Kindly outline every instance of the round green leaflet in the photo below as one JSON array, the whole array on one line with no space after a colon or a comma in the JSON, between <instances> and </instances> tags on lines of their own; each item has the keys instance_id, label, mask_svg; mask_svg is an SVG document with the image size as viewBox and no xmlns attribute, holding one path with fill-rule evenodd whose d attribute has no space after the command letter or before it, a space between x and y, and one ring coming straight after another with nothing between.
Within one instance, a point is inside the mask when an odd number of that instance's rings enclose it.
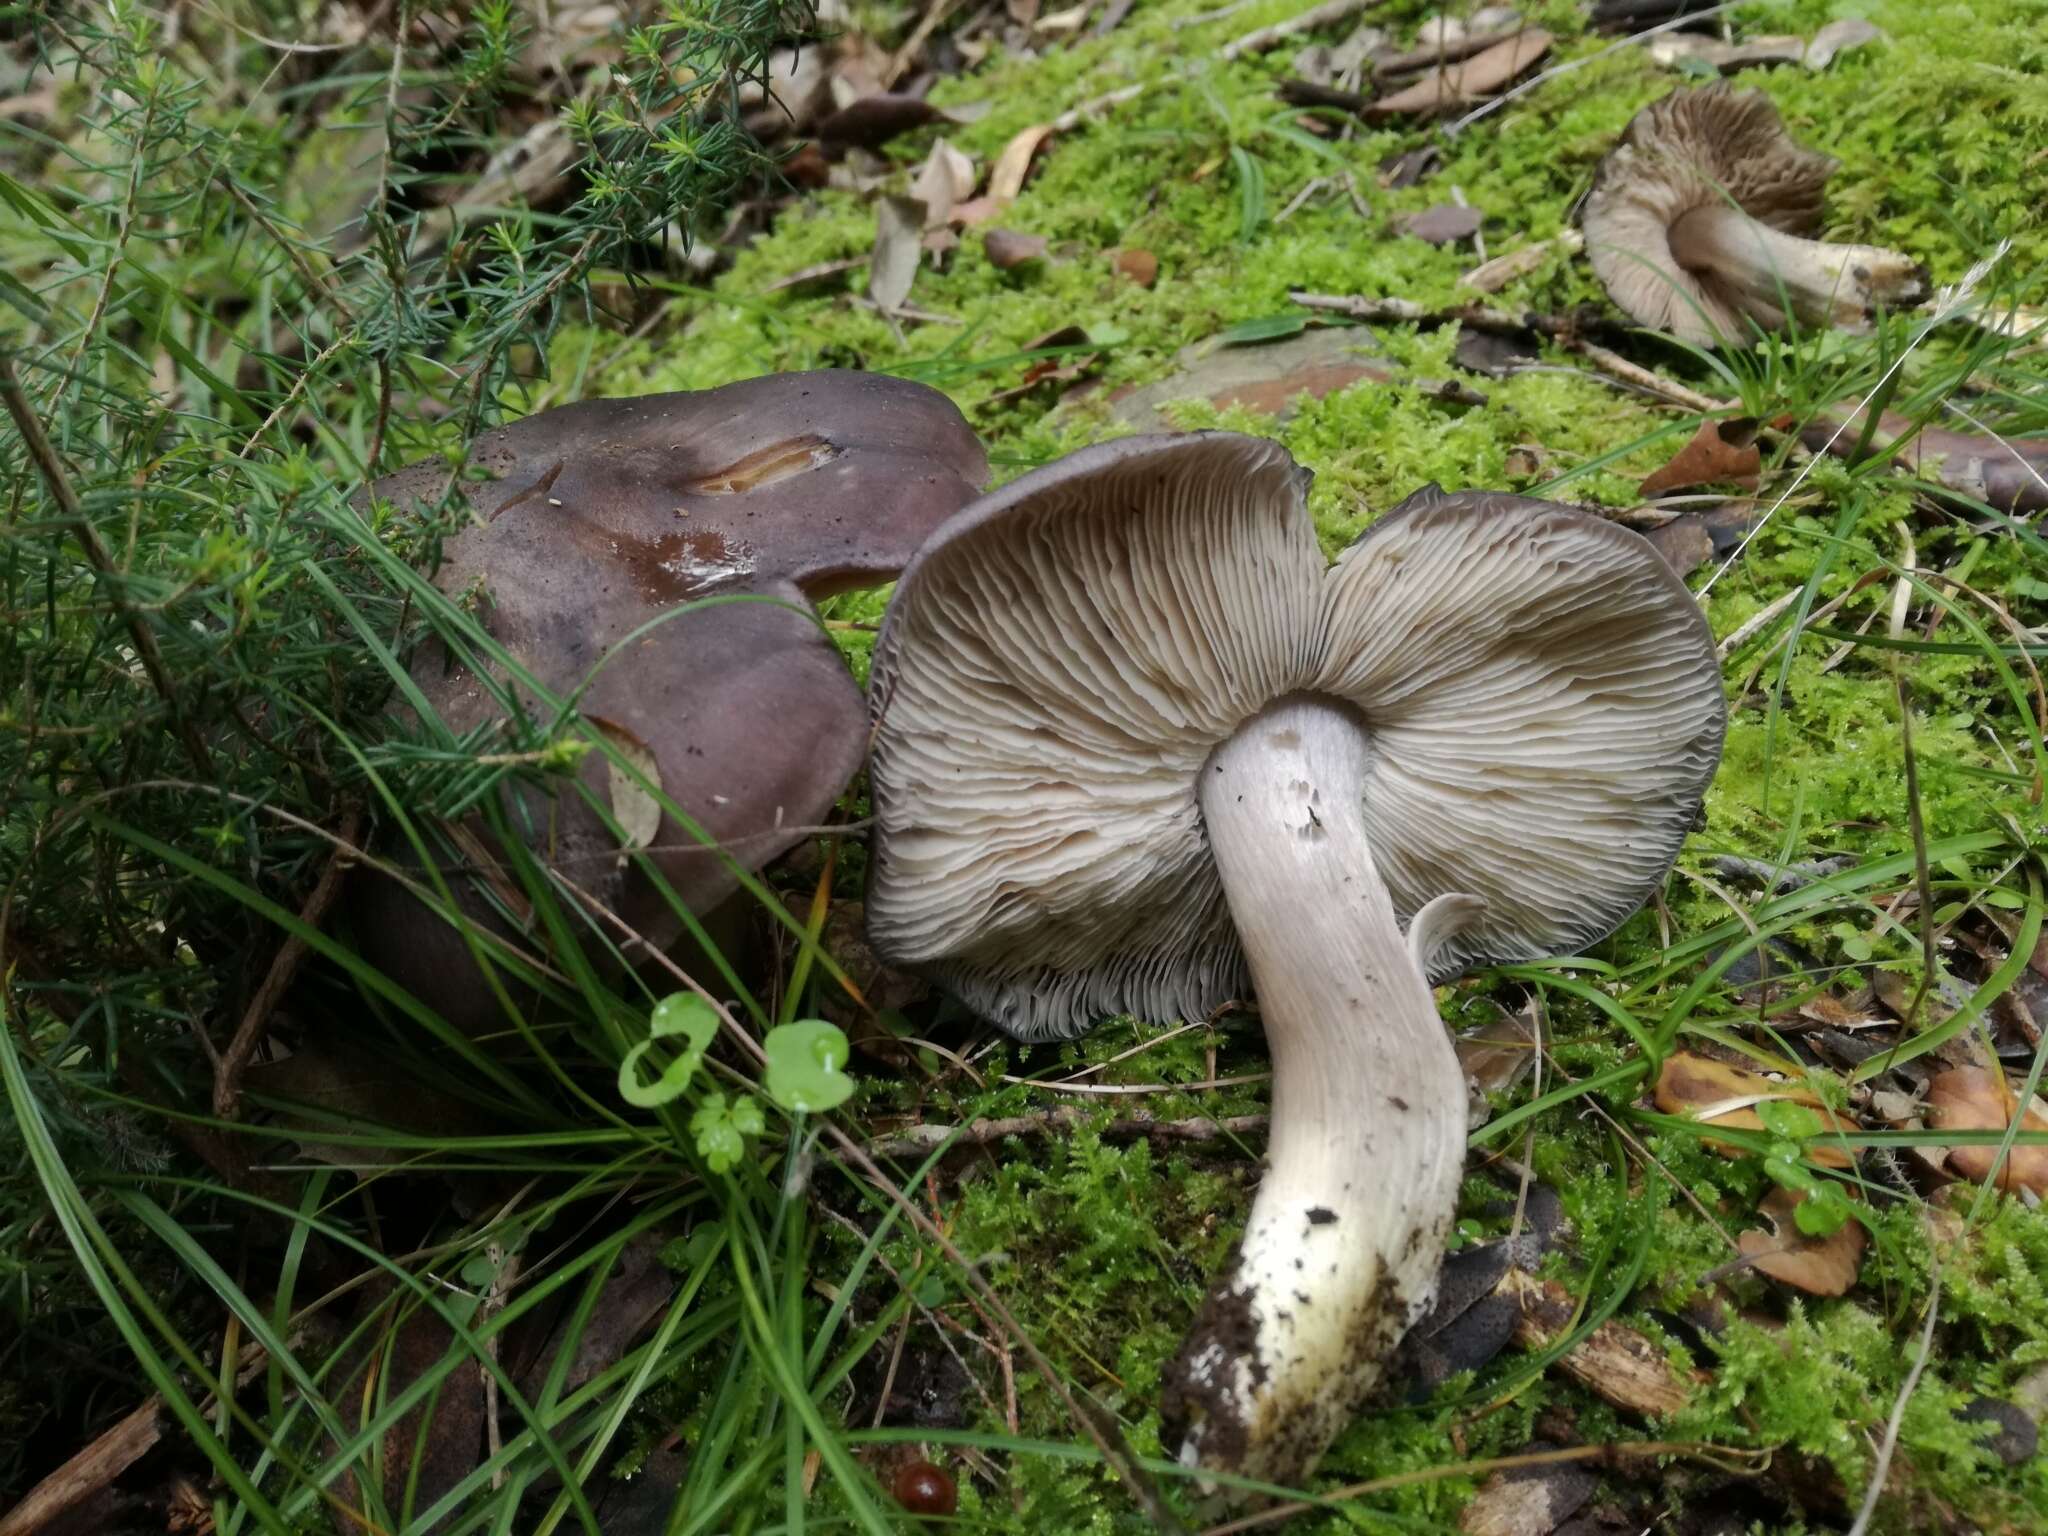
<instances>
[{"instance_id":1,"label":"round green leaflet","mask_svg":"<svg viewBox=\"0 0 2048 1536\"><path fill-rule=\"evenodd\" d=\"M799 1113L817 1113L835 1108L851 1095L854 1083L841 1070L849 1058L849 1045L843 1032L825 1020L809 1019L781 1025L770 1031L763 1042L768 1064L764 1084L768 1095L786 1110Z\"/></svg>"},{"instance_id":2,"label":"round green leaflet","mask_svg":"<svg viewBox=\"0 0 2048 1536\"><path fill-rule=\"evenodd\" d=\"M676 993L660 1001L651 1012L649 1038L634 1045L620 1062L617 1087L622 1098L636 1107L651 1108L667 1104L679 1095L697 1069L718 1027L718 1014L708 1003L693 994ZM641 1082L637 1063L660 1039L681 1036L683 1049L652 1084Z\"/></svg>"}]
</instances>

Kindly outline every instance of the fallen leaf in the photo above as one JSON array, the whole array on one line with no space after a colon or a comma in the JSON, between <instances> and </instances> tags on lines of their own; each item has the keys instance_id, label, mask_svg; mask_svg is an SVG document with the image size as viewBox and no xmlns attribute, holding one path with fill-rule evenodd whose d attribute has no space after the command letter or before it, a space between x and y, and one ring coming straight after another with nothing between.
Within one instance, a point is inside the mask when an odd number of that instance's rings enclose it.
<instances>
[{"instance_id":1,"label":"fallen leaf","mask_svg":"<svg viewBox=\"0 0 2048 1536\"><path fill-rule=\"evenodd\" d=\"M2014 1402L1999 1398L1980 1396L1973 1398L1956 1411L1955 1417L1966 1424L1991 1426L1991 1433L1980 1441L1980 1445L2007 1467L2019 1466L2032 1459L2039 1447L2039 1427L2023 1407Z\"/></svg>"},{"instance_id":2,"label":"fallen leaf","mask_svg":"<svg viewBox=\"0 0 2048 1536\"><path fill-rule=\"evenodd\" d=\"M1931 428L1912 433L1913 423L1900 413L1882 412L1873 446L1906 439L1893 461L1916 477L1937 483L2001 511L2027 515L2048 510L2048 438L1964 433ZM1802 441L1813 451L1829 451L1845 459L1855 454L1863 412L1849 414L1826 412L1802 429Z\"/></svg>"},{"instance_id":3,"label":"fallen leaf","mask_svg":"<svg viewBox=\"0 0 2048 1536\"><path fill-rule=\"evenodd\" d=\"M1472 1121L1479 1125L1490 1112L1487 1096L1509 1091L1533 1069L1536 1057L1536 1039L1533 1019L1528 1009L1512 1014L1501 1008L1490 1022L1455 1036L1454 1046L1472 1098Z\"/></svg>"},{"instance_id":4,"label":"fallen leaf","mask_svg":"<svg viewBox=\"0 0 2048 1536\"><path fill-rule=\"evenodd\" d=\"M870 297L886 313L897 313L908 299L922 259L922 235L925 224L925 204L913 198L890 196L880 199L877 205L877 236L871 257L867 290Z\"/></svg>"},{"instance_id":5,"label":"fallen leaf","mask_svg":"<svg viewBox=\"0 0 2048 1536\"><path fill-rule=\"evenodd\" d=\"M1401 220L1399 226L1402 232L1431 244L1440 246L1467 239L1479 231L1485 216L1478 209L1455 203L1444 203L1407 216Z\"/></svg>"},{"instance_id":6,"label":"fallen leaf","mask_svg":"<svg viewBox=\"0 0 2048 1536\"><path fill-rule=\"evenodd\" d=\"M1738 1251L1764 1274L1815 1296L1841 1296L1855 1285L1867 1241L1862 1222L1851 1218L1826 1237L1812 1237L1799 1230L1794 1214L1806 1195L1777 1187L1763 1201L1759 1210L1771 1230L1749 1229L1737 1234Z\"/></svg>"},{"instance_id":7,"label":"fallen leaf","mask_svg":"<svg viewBox=\"0 0 2048 1536\"><path fill-rule=\"evenodd\" d=\"M622 868L629 861L626 851L646 848L654 842L664 813L655 793L662 785L658 764L651 749L627 728L592 714L584 716L624 760L625 766L606 758L610 807L623 839L618 862ZM644 776L652 791L637 781L628 767Z\"/></svg>"},{"instance_id":8,"label":"fallen leaf","mask_svg":"<svg viewBox=\"0 0 2048 1536\"><path fill-rule=\"evenodd\" d=\"M930 153L911 185L910 196L926 205L926 228L947 224L956 204L972 195L977 177L971 159L942 136L936 140Z\"/></svg>"},{"instance_id":9,"label":"fallen leaf","mask_svg":"<svg viewBox=\"0 0 2048 1536\"><path fill-rule=\"evenodd\" d=\"M1378 164L1378 182L1386 190L1399 190L1418 184L1441 169L1444 162L1440 148L1433 144L1390 155Z\"/></svg>"},{"instance_id":10,"label":"fallen leaf","mask_svg":"<svg viewBox=\"0 0 2048 1536\"><path fill-rule=\"evenodd\" d=\"M1077 350L1058 357L1042 357L1031 362L1020 383L990 395L984 403L988 405L1002 404L1022 397L1048 383L1070 383L1078 379L1098 362L1099 352L1079 350L1091 340L1085 328L1077 324L1056 329L1030 341L1021 350L1028 353L1048 350L1073 348Z\"/></svg>"},{"instance_id":11,"label":"fallen leaf","mask_svg":"<svg viewBox=\"0 0 2048 1536\"><path fill-rule=\"evenodd\" d=\"M1143 431L1171 430L1160 409L1175 400L1203 400L1221 410L1236 406L1283 417L1302 395L1316 400L1363 380L1390 381L1395 375L1385 364L1366 361L1359 355L1370 339L1345 329L1318 329L1272 345L1223 347L1205 355L1184 349L1181 372L1159 382L1115 395L1112 412L1117 420Z\"/></svg>"},{"instance_id":12,"label":"fallen leaf","mask_svg":"<svg viewBox=\"0 0 2048 1536\"><path fill-rule=\"evenodd\" d=\"M1732 483L1752 492L1757 488L1762 460L1756 440L1757 421L1750 418L1703 421L1694 437L1663 466L1644 479L1638 493L1650 497L1681 489L1711 484Z\"/></svg>"},{"instance_id":13,"label":"fallen leaf","mask_svg":"<svg viewBox=\"0 0 2048 1536\"><path fill-rule=\"evenodd\" d=\"M1383 29L1367 24L1358 27L1345 42L1335 46L1315 44L1304 47L1292 59L1292 68L1295 75L1310 84L1327 87L1363 68L1367 59L1386 45L1388 37Z\"/></svg>"},{"instance_id":14,"label":"fallen leaf","mask_svg":"<svg viewBox=\"0 0 2048 1536\"><path fill-rule=\"evenodd\" d=\"M1830 1131L1849 1131L1857 1128L1828 1109L1816 1095L1794 1084L1750 1073L1719 1061L1687 1052L1675 1052L1665 1060L1653 1093L1658 1110L1721 1128L1764 1131L1764 1122L1750 1105L1767 1100L1783 1100L1813 1109ZM1818 1137L1807 1148L1812 1161L1824 1167L1846 1169L1854 1165L1848 1150ZM1705 1144L1726 1157L1746 1156L1743 1148L1709 1139Z\"/></svg>"},{"instance_id":15,"label":"fallen leaf","mask_svg":"<svg viewBox=\"0 0 2048 1536\"><path fill-rule=\"evenodd\" d=\"M1928 1088L1929 1123L1935 1130L2007 1130L2019 1103L2003 1072L1981 1067L1960 1067L1937 1074ZM2011 1194L2025 1188L2037 1195L2048 1194L2048 1146L2015 1144L1999 1172L1998 1187ZM1948 1168L1964 1179L1979 1183L1990 1177L1998 1149L1987 1144L1947 1148ZM2048 1113L2037 1099L2022 1116L2023 1131L2048 1131Z\"/></svg>"},{"instance_id":16,"label":"fallen leaf","mask_svg":"<svg viewBox=\"0 0 2048 1536\"><path fill-rule=\"evenodd\" d=\"M1874 24L1864 18L1844 18L1821 26L1807 46L1802 62L1810 70L1823 70L1840 54L1860 48L1883 37L1884 33Z\"/></svg>"},{"instance_id":17,"label":"fallen leaf","mask_svg":"<svg viewBox=\"0 0 2048 1536\"><path fill-rule=\"evenodd\" d=\"M986 194L990 199L1005 206L1019 197L1034 159L1052 132L1051 124L1036 124L1022 130L1009 141L999 155L991 171Z\"/></svg>"},{"instance_id":18,"label":"fallen leaf","mask_svg":"<svg viewBox=\"0 0 2048 1536\"><path fill-rule=\"evenodd\" d=\"M1542 445L1535 443L1523 443L1510 448L1504 457L1504 470L1512 478L1526 481L1545 474L1550 452Z\"/></svg>"},{"instance_id":19,"label":"fallen leaf","mask_svg":"<svg viewBox=\"0 0 2048 1536\"><path fill-rule=\"evenodd\" d=\"M1144 288L1152 288L1158 273L1158 259L1152 251L1141 249L1126 249L1116 254L1113 265L1117 273Z\"/></svg>"},{"instance_id":20,"label":"fallen leaf","mask_svg":"<svg viewBox=\"0 0 2048 1536\"><path fill-rule=\"evenodd\" d=\"M1645 533L1646 538L1670 567L1681 577L1687 575L1712 558L1714 551L1712 538L1698 521L1687 517L1680 517Z\"/></svg>"},{"instance_id":21,"label":"fallen leaf","mask_svg":"<svg viewBox=\"0 0 2048 1536\"><path fill-rule=\"evenodd\" d=\"M1436 114L1486 99L1516 78L1549 51L1554 38L1542 28L1530 28L1460 63L1431 70L1417 83L1374 102L1367 112L1371 118Z\"/></svg>"},{"instance_id":22,"label":"fallen leaf","mask_svg":"<svg viewBox=\"0 0 2048 1536\"><path fill-rule=\"evenodd\" d=\"M1522 28L1512 12L1499 7L1475 13L1468 21L1439 16L1424 22L1417 31L1415 48L1382 54L1374 60L1374 77L1385 80L1462 60L1510 39ZM1504 16L1510 19L1495 25L1490 19Z\"/></svg>"},{"instance_id":23,"label":"fallen leaf","mask_svg":"<svg viewBox=\"0 0 2048 1536\"><path fill-rule=\"evenodd\" d=\"M999 270L1007 271L1044 257L1048 247L1047 237L1022 233L1002 228L992 228L983 235L984 248L990 262Z\"/></svg>"},{"instance_id":24,"label":"fallen leaf","mask_svg":"<svg viewBox=\"0 0 2048 1536\"><path fill-rule=\"evenodd\" d=\"M1592 1497L1600 1479L1597 1470L1584 1462L1559 1462L1498 1470L1483 1482L1459 1513L1457 1529L1464 1536L1548 1536ZM1520 1454L1539 1454L1559 1448L1538 1440L1527 1445Z\"/></svg>"},{"instance_id":25,"label":"fallen leaf","mask_svg":"<svg viewBox=\"0 0 2048 1536\"><path fill-rule=\"evenodd\" d=\"M942 119L945 115L936 106L920 98L896 93L881 93L862 97L824 118L817 127L818 140L828 153L843 153L849 148L875 149L903 133Z\"/></svg>"}]
</instances>

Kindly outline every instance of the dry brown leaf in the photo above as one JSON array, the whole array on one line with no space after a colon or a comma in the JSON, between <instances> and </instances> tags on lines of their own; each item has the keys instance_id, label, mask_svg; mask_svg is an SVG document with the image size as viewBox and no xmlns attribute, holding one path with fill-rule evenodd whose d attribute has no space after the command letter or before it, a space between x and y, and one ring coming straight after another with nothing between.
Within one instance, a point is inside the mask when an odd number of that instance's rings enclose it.
<instances>
[{"instance_id":1,"label":"dry brown leaf","mask_svg":"<svg viewBox=\"0 0 2048 1536\"><path fill-rule=\"evenodd\" d=\"M1379 118L1402 115L1443 113L1487 98L1516 78L1547 53L1554 42L1551 34L1540 28L1530 28L1460 63L1432 70L1415 84L1374 102L1368 109L1368 117Z\"/></svg>"},{"instance_id":2,"label":"dry brown leaf","mask_svg":"<svg viewBox=\"0 0 2048 1536\"><path fill-rule=\"evenodd\" d=\"M914 198L891 196L880 199L877 205L877 235L870 262L868 295L885 313L899 312L908 299L922 259L922 235L925 224L925 204Z\"/></svg>"},{"instance_id":3,"label":"dry brown leaf","mask_svg":"<svg viewBox=\"0 0 2048 1536\"><path fill-rule=\"evenodd\" d=\"M1936 1130L2006 1130L2018 1108L2018 1100L2003 1072L1982 1067L1965 1067L1948 1070L1935 1077L1928 1089L1929 1123ZM1999 1172L1998 1187L2010 1194L2024 1188L2038 1195L2048 1194L2048 1146L2015 1144ZM1947 1148L1948 1167L1964 1179L1980 1183L1990 1176L1998 1149L1985 1144ZM2048 1115L2037 1099L2022 1116L2023 1131L2048 1131Z\"/></svg>"},{"instance_id":4,"label":"dry brown leaf","mask_svg":"<svg viewBox=\"0 0 2048 1536\"><path fill-rule=\"evenodd\" d=\"M1048 242L1045 236L1028 234L1001 228L992 228L983 235L984 248L990 262L999 270L1008 271L1025 264L1043 258L1047 252Z\"/></svg>"},{"instance_id":5,"label":"dry brown leaf","mask_svg":"<svg viewBox=\"0 0 2048 1536\"><path fill-rule=\"evenodd\" d=\"M1668 462L1643 480L1638 493L1651 497L1690 487L1731 483L1753 492L1759 481L1761 458L1756 439L1757 422L1750 418L1704 421L1692 439Z\"/></svg>"},{"instance_id":6,"label":"dry brown leaf","mask_svg":"<svg viewBox=\"0 0 2048 1536\"><path fill-rule=\"evenodd\" d=\"M1159 265L1157 256L1147 249L1126 249L1117 253L1113 262L1114 269L1121 276L1145 288L1151 288L1156 280Z\"/></svg>"},{"instance_id":7,"label":"dry brown leaf","mask_svg":"<svg viewBox=\"0 0 2048 1536\"><path fill-rule=\"evenodd\" d=\"M972 195L977 178L972 160L942 136L936 140L930 153L911 185L910 196L926 204L926 228L944 225L949 221L956 204Z\"/></svg>"},{"instance_id":8,"label":"dry brown leaf","mask_svg":"<svg viewBox=\"0 0 2048 1536\"><path fill-rule=\"evenodd\" d=\"M607 758L606 765L611 810L623 836L622 850L644 849L654 842L664 813L657 797L621 765ZM586 715L586 719L614 748L626 764L643 776L654 791L661 789L662 780L653 751L629 729L601 717ZM621 867L628 861L625 850L618 856Z\"/></svg>"},{"instance_id":9,"label":"dry brown leaf","mask_svg":"<svg viewBox=\"0 0 2048 1536\"><path fill-rule=\"evenodd\" d=\"M1645 533L1646 538L1670 567L1680 576L1687 575L1713 557L1714 549L1712 537L1703 524L1694 518L1680 517Z\"/></svg>"},{"instance_id":10,"label":"dry brown leaf","mask_svg":"<svg viewBox=\"0 0 2048 1536\"><path fill-rule=\"evenodd\" d=\"M1655 1103L1662 1112L1729 1129L1763 1131L1765 1124L1750 1105L1763 1100L1784 1100L1815 1110L1830 1131L1851 1131L1857 1127L1829 1110L1819 1098L1798 1085L1750 1073L1713 1059L1679 1051L1666 1059L1654 1090ZM1808 1150L1815 1164L1843 1170L1853 1166L1853 1159L1846 1149L1817 1138ZM1745 1156L1743 1148L1709 1139L1705 1144L1725 1156Z\"/></svg>"},{"instance_id":11,"label":"dry brown leaf","mask_svg":"<svg viewBox=\"0 0 2048 1536\"><path fill-rule=\"evenodd\" d=\"M1457 1529L1463 1536L1548 1536L1592 1497L1600 1479L1596 1470L1586 1463L1561 1461L1499 1470L1484 1481L1459 1513ZM1538 1454L1558 1448L1540 1440L1525 1447L1520 1454Z\"/></svg>"},{"instance_id":12,"label":"dry brown leaf","mask_svg":"<svg viewBox=\"0 0 2048 1536\"><path fill-rule=\"evenodd\" d=\"M1052 132L1050 124L1036 124L1022 130L1012 138L999 155L991 171L986 194L989 199L1006 206L1020 195L1034 159Z\"/></svg>"},{"instance_id":13,"label":"dry brown leaf","mask_svg":"<svg viewBox=\"0 0 2048 1536\"><path fill-rule=\"evenodd\" d=\"M1465 240L1477 233L1484 221L1484 215L1478 209L1456 203L1444 203L1407 216L1400 221L1400 229L1405 234L1439 246Z\"/></svg>"},{"instance_id":14,"label":"dry brown leaf","mask_svg":"<svg viewBox=\"0 0 2048 1536\"><path fill-rule=\"evenodd\" d=\"M1778 1187L1763 1201L1759 1211L1772 1230L1748 1229L1738 1235L1738 1249L1762 1274L1817 1296L1841 1296L1855 1285L1867 1239L1861 1222L1851 1219L1827 1237L1810 1237L1798 1228L1794 1213L1806 1195Z\"/></svg>"},{"instance_id":15,"label":"dry brown leaf","mask_svg":"<svg viewBox=\"0 0 2048 1536\"><path fill-rule=\"evenodd\" d=\"M1500 1008L1493 1021L1455 1036L1454 1047L1473 1099L1470 1108L1473 1124L1482 1123L1491 1110L1486 1096L1509 1091L1532 1070L1536 1059L1536 1032L1530 1008L1514 1014Z\"/></svg>"}]
</instances>

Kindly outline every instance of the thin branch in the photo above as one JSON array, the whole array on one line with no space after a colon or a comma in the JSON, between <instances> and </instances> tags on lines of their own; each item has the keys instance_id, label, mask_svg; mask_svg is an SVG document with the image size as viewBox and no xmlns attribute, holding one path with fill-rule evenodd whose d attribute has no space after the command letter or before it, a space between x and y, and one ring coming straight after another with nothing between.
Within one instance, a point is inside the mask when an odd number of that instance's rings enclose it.
<instances>
[{"instance_id":1,"label":"thin branch","mask_svg":"<svg viewBox=\"0 0 2048 1536\"><path fill-rule=\"evenodd\" d=\"M201 738L184 715L152 632L121 594L121 574L83 508L65 466L54 449L22 387L10 353L0 352L0 400L13 420L45 484L86 555L89 564L107 584L125 624L138 659L155 691L162 698L189 759L202 779L213 778L212 758Z\"/></svg>"},{"instance_id":2,"label":"thin branch","mask_svg":"<svg viewBox=\"0 0 2048 1536\"><path fill-rule=\"evenodd\" d=\"M266 1035L271 1016L289 988L308 953L308 945L298 933L287 934L216 1067L213 1100L214 1114L225 1121L237 1118L242 1076L255 1050ZM354 865L353 847L360 827L361 809L350 807L336 836L339 840L299 915L308 928L318 928L339 894L344 874Z\"/></svg>"},{"instance_id":3,"label":"thin branch","mask_svg":"<svg viewBox=\"0 0 2048 1536\"><path fill-rule=\"evenodd\" d=\"M1866 1536L1883 1492L1907 1407L1930 1356L1942 1292L1942 1273L1938 1263L1934 1270L1925 1321L1921 1330L1914 1360L1893 1407L1873 1465L1865 1496L1847 1536Z\"/></svg>"}]
</instances>

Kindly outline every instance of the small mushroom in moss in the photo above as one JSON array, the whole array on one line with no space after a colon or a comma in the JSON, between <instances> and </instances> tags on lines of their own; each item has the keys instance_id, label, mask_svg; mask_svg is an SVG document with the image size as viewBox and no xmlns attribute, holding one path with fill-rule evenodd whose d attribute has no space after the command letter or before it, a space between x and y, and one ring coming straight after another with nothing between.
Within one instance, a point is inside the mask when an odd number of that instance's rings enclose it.
<instances>
[{"instance_id":1,"label":"small mushroom in moss","mask_svg":"<svg viewBox=\"0 0 2048 1536\"><path fill-rule=\"evenodd\" d=\"M1230 433L1137 437L1087 449L1022 477L951 518L907 569L887 612L872 671L870 935L878 955L925 972L1022 1039L1069 1038L1102 1014L1199 1019L1255 989L1275 1070L1268 1165L1239 1249L1167 1375L1166 1405L1186 1464L1285 1483L1305 1475L1380 1374L1392 1346L1431 1298L1464 1167L1467 1088L1429 987L1476 964L1566 953L1611 931L1658 885L1693 821L1719 756L1725 714L1712 640L1692 596L1641 537L1597 518L1519 496L1424 490L1387 515L1327 571L1306 508L1307 477L1275 443Z\"/></svg>"},{"instance_id":2,"label":"small mushroom in moss","mask_svg":"<svg viewBox=\"0 0 2048 1536\"><path fill-rule=\"evenodd\" d=\"M656 949L678 938L681 910L706 914L827 814L857 769L866 743L862 693L808 604L816 597L893 578L930 531L977 492L987 474L983 448L946 397L915 383L856 371L774 375L701 392L584 402L541 413L477 438L468 463L490 477L468 488L471 524L449 540L435 583L450 594L477 594L483 626L511 667L431 641L411 667L421 698L456 737L503 720L512 705L545 720L553 709L528 682L575 707L635 771L683 812L680 820L606 754L589 753L578 771L588 795L539 789L514 797L510 812L569 900L600 903ZM498 1013L468 944L451 924L429 918L404 883L372 875L356 882L354 920L365 954L446 1018L475 1031ZM508 934L525 926L523 897L472 829L457 830L440 866L468 871L455 892L468 917ZM436 503L449 481L447 465L432 461L400 471L370 488L375 500L416 508ZM659 880L626 855L643 848Z\"/></svg>"},{"instance_id":3,"label":"small mushroom in moss","mask_svg":"<svg viewBox=\"0 0 2048 1536\"><path fill-rule=\"evenodd\" d=\"M1823 193L1837 163L1792 141L1770 99L1760 91L1736 92L1719 83L1674 92L1638 111L1619 144L1601 163L1580 217L1589 259L1612 300L1638 322L1698 344L1741 343L1757 328L1775 332L1793 318L1802 324L1862 329L1877 308L1917 305L1927 294L1925 271L1908 256L1877 246L1820 241Z\"/></svg>"}]
</instances>

